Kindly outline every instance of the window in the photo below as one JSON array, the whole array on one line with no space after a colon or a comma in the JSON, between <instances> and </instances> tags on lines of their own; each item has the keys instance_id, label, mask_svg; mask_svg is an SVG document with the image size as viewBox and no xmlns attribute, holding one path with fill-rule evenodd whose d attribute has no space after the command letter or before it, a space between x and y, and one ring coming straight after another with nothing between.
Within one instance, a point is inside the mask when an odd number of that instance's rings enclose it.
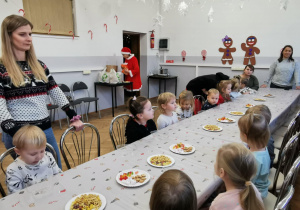
<instances>
[{"instance_id":1,"label":"window","mask_svg":"<svg viewBox=\"0 0 300 210\"><path fill-rule=\"evenodd\" d=\"M69 33L69 31L74 31L74 27L72 7L72 0L23 0L23 5L25 13L25 17L34 25L33 29L33 33L44 34L59 35L63 35L72 36L72 33ZM51 25L51 31L49 31ZM49 25L46 26L47 22Z\"/></svg>"}]
</instances>

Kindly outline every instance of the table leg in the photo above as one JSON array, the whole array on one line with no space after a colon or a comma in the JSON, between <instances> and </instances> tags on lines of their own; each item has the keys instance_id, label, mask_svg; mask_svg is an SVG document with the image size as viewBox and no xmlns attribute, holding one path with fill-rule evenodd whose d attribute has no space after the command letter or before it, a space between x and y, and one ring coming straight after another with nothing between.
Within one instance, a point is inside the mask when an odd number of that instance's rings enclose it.
<instances>
[{"instance_id":1,"label":"table leg","mask_svg":"<svg viewBox=\"0 0 300 210\"><path fill-rule=\"evenodd\" d=\"M95 97L97 98L97 95L96 84L94 84L94 89ZM95 111L97 114L97 100L95 102L95 109L96 111Z\"/></svg>"},{"instance_id":2,"label":"table leg","mask_svg":"<svg viewBox=\"0 0 300 210\"><path fill-rule=\"evenodd\" d=\"M166 79L164 79L164 92L166 92Z\"/></svg>"},{"instance_id":3,"label":"table leg","mask_svg":"<svg viewBox=\"0 0 300 210\"><path fill-rule=\"evenodd\" d=\"M148 99L149 97L149 76L148 78Z\"/></svg>"},{"instance_id":4,"label":"table leg","mask_svg":"<svg viewBox=\"0 0 300 210\"><path fill-rule=\"evenodd\" d=\"M177 78L175 78L175 96L177 96Z\"/></svg>"},{"instance_id":5,"label":"table leg","mask_svg":"<svg viewBox=\"0 0 300 210\"><path fill-rule=\"evenodd\" d=\"M159 93L160 95L161 84L161 80L159 78Z\"/></svg>"},{"instance_id":6,"label":"table leg","mask_svg":"<svg viewBox=\"0 0 300 210\"><path fill-rule=\"evenodd\" d=\"M114 118L114 98L113 93L114 95L113 86L111 86L111 90L112 100L112 115Z\"/></svg>"},{"instance_id":7,"label":"table leg","mask_svg":"<svg viewBox=\"0 0 300 210\"><path fill-rule=\"evenodd\" d=\"M116 94L117 96L116 91L116 87L114 87L115 93L114 92L115 96L114 94L115 100L115 108L117 108L117 98Z\"/></svg>"}]
</instances>

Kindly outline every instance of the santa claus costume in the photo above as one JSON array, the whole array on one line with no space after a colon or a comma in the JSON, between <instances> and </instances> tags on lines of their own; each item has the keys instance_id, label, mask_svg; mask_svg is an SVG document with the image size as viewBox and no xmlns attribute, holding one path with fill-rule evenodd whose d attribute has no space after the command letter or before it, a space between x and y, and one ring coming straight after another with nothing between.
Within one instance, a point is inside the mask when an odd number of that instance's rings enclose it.
<instances>
[{"instance_id":1,"label":"santa claus costume","mask_svg":"<svg viewBox=\"0 0 300 210\"><path fill-rule=\"evenodd\" d=\"M125 58L125 63L127 63L128 69L128 74L125 73L125 81L128 81L133 82L133 83L132 89L133 88L132 90L130 85L128 85L124 86L125 89L130 92L136 92L142 89L142 84L140 74L140 69L139 67L137 58L132 54L130 49L126 47L123 47L121 51L122 55L129 55L129 57Z\"/></svg>"}]
</instances>

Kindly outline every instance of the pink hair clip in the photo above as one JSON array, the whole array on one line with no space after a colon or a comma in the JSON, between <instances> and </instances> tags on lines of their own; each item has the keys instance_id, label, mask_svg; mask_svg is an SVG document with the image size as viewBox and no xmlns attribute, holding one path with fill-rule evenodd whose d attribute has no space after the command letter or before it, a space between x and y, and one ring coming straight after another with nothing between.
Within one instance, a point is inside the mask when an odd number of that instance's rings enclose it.
<instances>
[{"instance_id":1,"label":"pink hair clip","mask_svg":"<svg viewBox=\"0 0 300 210\"><path fill-rule=\"evenodd\" d=\"M135 95L132 100L135 101L137 99Z\"/></svg>"},{"instance_id":2,"label":"pink hair clip","mask_svg":"<svg viewBox=\"0 0 300 210\"><path fill-rule=\"evenodd\" d=\"M79 115L75 116L70 120L70 122L74 122L81 119L81 116Z\"/></svg>"}]
</instances>

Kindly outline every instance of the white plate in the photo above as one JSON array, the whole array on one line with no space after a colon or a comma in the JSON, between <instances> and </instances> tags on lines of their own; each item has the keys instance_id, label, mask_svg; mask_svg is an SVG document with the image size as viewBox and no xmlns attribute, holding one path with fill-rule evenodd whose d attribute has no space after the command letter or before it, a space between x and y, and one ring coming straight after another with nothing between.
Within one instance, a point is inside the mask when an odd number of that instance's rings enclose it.
<instances>
[{"instance_id":1,"label":"white plate","mask_svg":"<svg viewBox=\"0 0 300 210\"><path fill-rule=\"evenodd\" d=\"M254 101L258 101L265 102L267 100L259 98L254 98Z\"/></svg>"},{"instance_id":2,"label":"white plate","mask_svg":"<svg viewBox=\"0 0 300 210\"><path fill-rule=\"evenodd\" d=\"M274 98L275 96L276 95L267 96L269 95L264 95L264 97L270 98Z\"/></svg>"},{"instance_id":3,"label":"white plate","mask_svg":"<svg viewBox=\"0 0 300 210\"><path fill-rule=\"evenodd\" d=\"M256 106L252 104L251 104L251 106L249 106L245 105L246 108L250 108Z\"/></svg>"},{"instance_id":4,"label":"white plate","mask_svg":"<svg viewBox=\"0 0 300 210\"><path fill-rule=\"evenodd\" d=\"M242 116L246 113L242 112L240 113L244 113L242 114L234 114L231 112L239 112L241 111L230 111L229 114L236 116Z\"/></svg>"},{"instance_id":5,"label":"white plate","mask_svg":"<svg viewBox=\"0 0 300 210\"><path fill-rule=\"evenodd\" d=\"M127 187L138 187L143 185L147 183L148 181L149 183L150 177L149 173L142 170L136 169L130 169L128 170L124 170L117 174L116 179L116 180L119 184L124 186ZM142 183L137 182L139 183L137 183L131 184L127 182L125 182L129 179L120 181L119 177L125 173L131 172L129 171L131 171L135 174L131 176L134 176L144 174L146 175L146 180ZM138 172L137 174L135 173Z\"/></svg>"},{"instance_id":6,"label":"white plate","mask_svg":"<svg viewBox=\"0 0 300 210\"><path fill-rule=\"evenodd\" d=\"M99 196L102 203L101 207L97 210L103 210L105 208L106 204L106 198L101 194L94 192L90 192L86 193L83 193L74 197L68 201L68 202L65 206L65 210L70 210L71 205L72 203L76 198L81 196L82 195L87 194L91 194L98 195Z\"/></svg>"},{"instance_id":7,"label":"white plate","mask_svg":"<svg viewBox=\"0 0 300 210\"><path fill-rule=\"evenodd\" d=\"M195 152L195 147L191 145L187 144L184 143L185 147L194 147L191 149L193 150L189 152L185 152L181 149L173 149L174 146L178 144L173 144L168 148L173 152L179 154L185 155L186 154L191 154Z\"/></svg>"},{"instance_id":8,"label":"white plate","mask_svg":"<svg viewBox=\"0 0 300 210\"><path fill-rule=\"evenodd\" d=\"M160 168L163 168L172 166L175 162L175 161L171 156L163 154L156 154L158 155L153 155L147 158L148 165L149 164L152 166ZM171 162L171 164L166 166L159 166L155 165L150 162L150 159L155 156L161 156L159 155L163 155L169 158L170 158Z\"/></svg>"},{"instance_id":9,"label":"white plate","mask_svg":"<svg viewBox=\"0 0 300 210\"><path fill-rule=\"evenodd\" d=\"M218 120L222 118L217 118L218 123L219 122L226 123L232 123L236 122L236 120L232 118L227 118L233 121L223 120Z\"/></svg>"},{"instance_id":10,"label":"white plate","mask_svg":"<svg viewBox=\"0 0 300 210\"><path fill-rule=\"evenodd\" d=\"M222 127L219 126L217 127L221 129L219 130L214 130L216 131L212 130L209 130L204 127L208 125L204 125L202 128L207 131L214 132L218 132L222 131Z\"/></svg>"}]
</instances>

